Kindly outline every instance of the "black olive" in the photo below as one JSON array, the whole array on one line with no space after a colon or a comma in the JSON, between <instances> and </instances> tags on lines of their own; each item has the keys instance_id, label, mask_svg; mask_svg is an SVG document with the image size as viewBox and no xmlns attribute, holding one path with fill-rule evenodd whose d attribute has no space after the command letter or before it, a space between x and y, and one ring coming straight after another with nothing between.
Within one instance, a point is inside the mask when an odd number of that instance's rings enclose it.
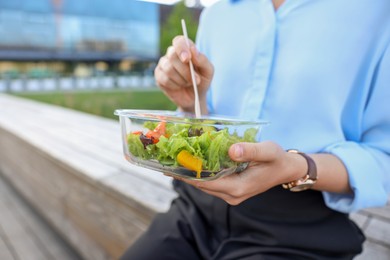
<instances>
[{"instance_id":1,"label":"black olive","mask_svg":"<svg viewBox=\"0 0 390 260\"><path fill-rule=\"evenodd\" d=\"M197 136L201 136L204 132L202 128L189 128L188 131L188 136L190 137Z\"/></svg>"},{"instance_id":2,"label":"black olive","mask_svg":"<svg viewBox=\"0 0 390 260\"><path fill-rule=\"evenodd\" d=\"M140 138L140 140L144 146L145 150L146 148L146 146L152 144L153 144L153 140L154 138L152 137L150 138L146 136L143 134L141 134L139 138Z\"/></svg>"}]
</instances>

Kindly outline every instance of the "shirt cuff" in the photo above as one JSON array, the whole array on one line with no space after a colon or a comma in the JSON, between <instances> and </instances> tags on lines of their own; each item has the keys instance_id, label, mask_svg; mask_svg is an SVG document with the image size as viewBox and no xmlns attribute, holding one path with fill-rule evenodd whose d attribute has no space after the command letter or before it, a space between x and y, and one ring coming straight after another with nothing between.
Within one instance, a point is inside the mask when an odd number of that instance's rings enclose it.
<instances>
[{"instance_id":1,"label":"shirt cuff","mask_svg":"<svg viewBox=\"0 0 390 260\"><path fill-rule=\"evenodd\" d=\"M386 204L388 196L383 183L383 174L374 156L364 147L354 142L342 142L326 147L323 152L332 154L338 157L344 164L348 173L350 186L353 191L353 194L342 194L327 192L323 192L323 196L326 204L328 207L341 212L348 213L356 211L363 208L383 206Z\"/></svg>"}]
</instances>

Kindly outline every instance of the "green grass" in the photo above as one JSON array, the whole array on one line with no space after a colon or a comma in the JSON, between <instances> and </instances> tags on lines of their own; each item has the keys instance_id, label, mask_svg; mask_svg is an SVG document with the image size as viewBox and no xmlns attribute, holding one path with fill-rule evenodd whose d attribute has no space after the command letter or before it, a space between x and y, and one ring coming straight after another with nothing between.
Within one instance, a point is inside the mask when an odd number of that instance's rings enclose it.
<instances>
[{"instance_id":1,"label":"green grass","mask_svg":"<svg viewBox=\"0 0 390 260\"><path fill-rule=\"evenodd\" d=\"M62 92L34 93L15 93L15 95L21 97L69 108L112 119L118 119L113 113L115 109L147 109L170 110L175 110L176 106L159 90L155 90L133 90L87 91Z\"/></svg>"}]
</instances>

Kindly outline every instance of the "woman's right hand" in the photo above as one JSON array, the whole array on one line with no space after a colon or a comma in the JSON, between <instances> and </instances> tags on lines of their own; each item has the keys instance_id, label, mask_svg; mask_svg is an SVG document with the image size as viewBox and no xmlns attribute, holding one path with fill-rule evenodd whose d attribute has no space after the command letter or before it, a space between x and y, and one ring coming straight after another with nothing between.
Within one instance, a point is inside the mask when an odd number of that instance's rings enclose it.
<instances>
[{"instance_id":1,"label":"woman's right hand","mask_svg":"<svg viewBox=\"0 0 390 260\"><path fill-rule=\"evenodd\" d=\"M194 113L194 103L195 99L189 65L189 61L192 60L196 74L196 80L202 114L207 114L206 94L211 82L213 76L214 70L213 66L204 54L198 52L193 42L189 40L190 42L190 48L186 45L186 40L184 36L177 36L172 40L172 45L167 49L167 53L162 57L160 59L154 73L157 84L168 97L182 110L186 112Z\"/></svg>"}]
</instances>

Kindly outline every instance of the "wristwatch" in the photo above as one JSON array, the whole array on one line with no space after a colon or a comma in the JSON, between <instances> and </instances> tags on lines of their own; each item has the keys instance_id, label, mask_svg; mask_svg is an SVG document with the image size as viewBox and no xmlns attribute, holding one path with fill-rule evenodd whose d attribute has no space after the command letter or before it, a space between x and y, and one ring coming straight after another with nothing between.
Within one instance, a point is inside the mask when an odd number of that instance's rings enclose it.
<instances>
[{"instance_id":1,"label":"wristwatch","mask_svg":"<svg viewBox=\"0 0 390 260\"><path fill-rule=\"evenodd\" d=\"M309 189L315 184L318 178L317 175L317 168L315 163L313 159L307 155L306 154L294 149L287 150L287 152L291 153L295 153L300 155L304 157L306 159L308 167L308 171L304 177L294 181L292 181L288 183L282 184L283 188L288 189L293 192L297 192Z\"/></svg>"}]
</instances>

